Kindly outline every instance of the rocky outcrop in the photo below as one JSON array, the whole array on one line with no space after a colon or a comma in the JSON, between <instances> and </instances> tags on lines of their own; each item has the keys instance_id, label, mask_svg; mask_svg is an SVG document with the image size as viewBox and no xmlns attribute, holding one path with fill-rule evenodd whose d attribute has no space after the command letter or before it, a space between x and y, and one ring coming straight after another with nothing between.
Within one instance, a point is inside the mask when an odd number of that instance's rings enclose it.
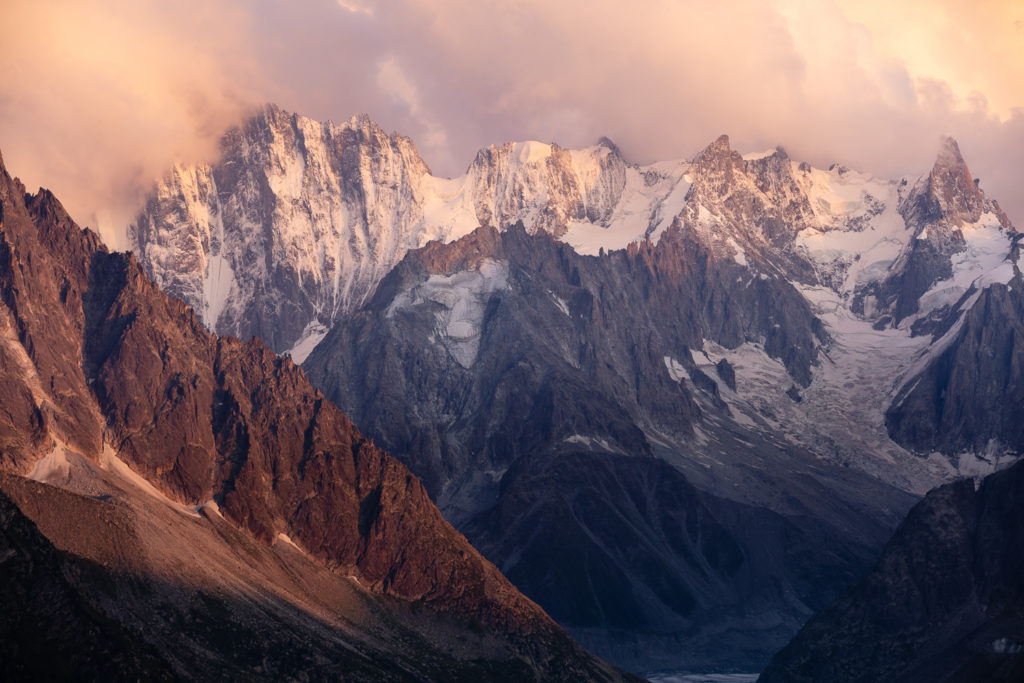
<instances>
[{"instance_id":1,"label":"rocky outcrop","mask_svg":"<svg viewBox=\"0 0 1024 683\"><path fill-rule=\"evenodd\" d=\"M171 502L187 506L216 505L225 519L257 541L268 545L284 533L322 566L354 576L376 594L415 603L462 623L477 622L508 642L515 656L539 677L616 676L576 646L539 608L521 595L443 519L414 475L368 440L335 406L312 388L296 365L269 352L257 339L246 343L210 335L187 305L162 293L131 255L108 253L91 232L76 227L49 193L30 196L0 168L4 270L0 288L5 326L3 350L6 368L19 370L4 381L15 390L0 396L11 430L1 456L5 471L51 478L69 477L68 453L77 454L93 471L123 460L133 473Z\"/></svg>"},{"instance_id":2,"label":"rocky outcrop","mask_svg":"<svg viewBox=\"0 0 1024 683\"><path fill-rule=\"evenodd\" d=\"M1024 451L1024 423L1021 419L1020 406L1024 404L1024 304L1024 281L1018 268L1015 276L1007 285L996 284L979 291L970 292L965 301L952 309L932 336L943 348L922 371L911 377L889 407L886 414L887 427L893 439L916 451L924 453L939 451L957 461L961 454L981 454L995 463L1005 454L1014 457Z\"/></svg>"},{"instance_id":3,"label":"rocky outcrop","mask_svg":"<svg viewBox=\"0 0 1024 683\"><path fill-rule=\"evenodd\" d=\"M5 369L1 380L9 407L1 412L3 452L0 456L3 467L27 472L39 452L52 448L53 433L83 452L99 452L102 440L102 427L89 398L81 390L86 381L81 362L85 320L81 303L87 287L87 276L81 267L68 267L45 256L46 250L67 250L68 258L87 262L87 256L100 245L94 234L78 230L51 193L43 191L27 200L23 186L0 167L0 298L5 306L0 313L0 361Z\"/></svg>"},{"instance_id":4,"label":"rocky outcrop","mask_svg":"<svg viewBox=\"0 0 1024 683\"><path fill-rule=\"evenodd\" d=\"M693 163L689 173L693 181L681 219L719 249L737 253L742 260L751 259L761 271L796 281L817 284L817 278L810 262L795 249L797 235L815 222L813 212L807 196L795 180L793 164L782 148L756 159L745 159L730 147L728 136L723 135L703 150Z\"/></svg>"},{"instance_id":5,"label":"rocky outcrop","mask_svg":"<svg viewBox=\"0 0 1024 683\"><path fill-rule=\"evenodd\" d=\"M1024 331L1024 301L1021 296L1020 237L996 203L986 198L971 176L955 142L947 138L931 173L915 187L903 209L909 225L920 226L912 248L901 256L902 270L896 269L890 281L910 294L896 299L897 316L918 310L918 292L943 279L961 285L952 291L962 295L914 321L913 333L931 335L930 354L903 381L887 410L886 425L891 438L917 453L942 452L965 471L987 471L1008 459L1017 458L1024 448L1024 437L1017 409L1024 397L1019 338ZM991 240L994 233L1006 237L988 257L991 264L989 273L964 275L962 262L987 257L982 249L973 244ZM922 267L930 259L939 265L935 269Z\"/></svg>"},{"instance_id":6,"label":"rocky outcrop","mask_svg":"<svg viewBox=\"0 0 1024 683\"><path fill-rule=\"evenodd\" d=\"M967 244L963 231L976 225L985 214L991 214L996 224L1004 230L1014 232L1011 224L996 202L987 198L971 174L954 139L944 138L930 174L919 179L900 204L899 211L913 236L901 253L885 279L868 287L858 296L875 296L883 308L889 311L890 317L880 321L896 324L919 310L919 300L935 283L953 277L953 256L966 250Z\"/></svg>"},{"instance_id":7,"label":"rocky outcrop","mask_svg":"<svg viewBox=\"0 0 1024 683\"><path fill-rule=\"evenodd\" d=\"M1024 508L1024 465L1018 464L1007 470L989 476L979 485L968 479L934 490L913 509L887 545L880 561L854 589L827 609L816 615L787 647L778 653L759 680L765 683L811 681L1019 681L1024 674L1024 541L1019 521Z\"/></svg>"}]
</instances>

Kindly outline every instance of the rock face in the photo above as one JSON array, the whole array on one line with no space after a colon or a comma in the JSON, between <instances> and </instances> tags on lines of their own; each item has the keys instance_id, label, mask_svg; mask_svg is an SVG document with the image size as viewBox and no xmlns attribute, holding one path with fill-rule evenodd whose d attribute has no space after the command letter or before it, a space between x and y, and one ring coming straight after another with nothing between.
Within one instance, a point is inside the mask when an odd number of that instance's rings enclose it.
<instances>
[{"instance_id":1,"label":"rock face","mask_svg":"<svg viewBox=\"0 0 1024 683\"><path fill-rule=\"evenodd\" d=\"M410 228L422 218L421 184L429 171L409 139L387 134L366 118L355 117L342 125L322 124L268 107L243 126L228 132L221 142L221 158L215 166L177 167L160 183L131 229L130 239L147 271L165 291L191 304L211 330L245 339L257 335L273 348L283 350L291 347L311 323L329 324L339 312L360 304L367 291L416 240Z\"/></svg>"},{"instance_id":2,"label":"rock face","mask_svg":"<svg viewBox=\"0 0 1024 683\"><path fill-rule=\"evenodd\" d=\"M557 236L563 235L572 221L583 221L608 226L621 199L627 182L627 166L614 144L606 140L595 149L578 151L533 142L505 144L484 149L479 152L467 172L477 220L482 224L505 225L521 221L532 231L544 231Z\"/></svg>"},{"instance_id":3,"label":"rock face","mask_svg":"<svg viewBox=\"0 0 1024 683\"><path fill-rule=\"evenodd\" d=\"M212 165L174 168L156 187L128 233L135 253L148 274L167 292L193 306L209 330L246 339L256 335L277 352L289 351L300 361L339 317L358 308L406 251L434 239L454 239L485 222L504 225L510 219L526 219L529 229L564 234L571 222L585 220L607 227L627 184L627 166L611 143L576 152L538 143L513 143L480 151L464 177L451 180L433 177L409 138L387 134L366 117L354 117L342 125L318 122L268 106L241 126L228 132L221 141L220 158ZM631 173L632 184L644 187L640 201L648 203L680 176L649 168L643 181L635 168ZM645 222L631 238L643 237Z\"/></svg>"},{"instance_id":4,"label":"rock face","mask_svg":"<svg viewBox=\"0 0 1024 683\"><path fill-rule=\"evenodd\" d=\"M517 459L542 447L576 438L606 440L607 448L650 455L652 446L644 430L690 437L701 412L689 376L703 377L702 391L714 399L718 385L695 367L691 352L708 339L732 347L757 339L803 383L810 377L810 365L825 332L800 294L785 280L741 276L742 269L732 261L721 263L683 228L674 226L656 246L648 243L601 257L580 256L567 245L517 226L501 232L485 227L450 245L435 244L411 254L387 277L368 306L335 328L304 365L325 392L387 447L404 457L445 505L474 498L481 471L503 472ZM715 412L729 412L719 400ZM480 511L468 502L467 515Z\"/></svg>"},{"instance_id":5,"label":"rock face","mask_svg":"<svg viewBox=\"0 0 1024 683\"><path fill-rule=\"evenodd\" d=\"M5 304L0 321L0 360L2 364L5 404L11 406L3 411L3 452L0 459L5 469L27 472L40 452L52 445L51 433L59 433L71 446L84 452L99 452L102 447L102 425L96 416L93 402L80 390L87 383L82 366L82 342L86 323L81 301L88 284L84 269L59 269L44 254L50 249L63 251L74 262L87 263L90 255L100 248L99 241L92 233L80 233L56 200L46 190L26 200L23 186L9 179L4 170L0 176L0 202L4 232L0 244L0 296ZM28 259L28 252L41 254Z\"/></svg>"},{"instance_id":6,"label":"rock face","mask_svg":"<svg viewBox=\"0 0 1024 683\"><path fill-rule=\"evenodd\" d=\"M693 181L681 219L696 229L729 226L721 235L705 235L711 241L722 241L743 259L753 258L761 271L801 282L817 284L819 280L807 258L794 249L798 233L816 223L808 197L798 184L798 173L782 148L758 158L745 159L730 147L728 136L723 135L705 149L694 161L689 173Z\"/></svg>"},{"instance_id":7,"label":"rock face","mask_svg":"<svg viewBox=\"0 0 1024 683\"><path fill-rule=\"evenodd\" d=\"M920 289L942 290L942 284L951 283L940 305L914 323L912 331L932 338L928 359L909 372L886 412L886 425L893 440L918 453L940 452L969 474L980 460L982 473L992 464L1015 459L1024 451L1024 434L1017 408L1024 399L1023 353L1019 340L1024 328L1024 304L1020 263L1020 238L994 201L986 199L969 172L954 141L946 139L933 171L915 187L906 205L907 220L920 227L912 248L901 255L902 270L883 285L903 289L894 304L897 318L916 311L929 295L913 297ZM992 264L977 278L965 266L974 261ZM1005 244L995 238L997 231L1010 237ZM924 267L924 262L938 264L933 268Z\"/></svg>"},{"instance_id":8,"label":"rock face","mask_svg":"<svg viewBox=\"0 0 1024 683\"><path fill-rule=\"evenodd\" d=\"M945 348L900 392L886 413L888 429L895 440L919 452L939 451L954 459L982 453L995 461L1004 456L1015 457L1024 451L1024 423L1021 419L1020 406L1024 404L1024 294L1024 282L1019 267L1014 265L1014 278L1006 285L998 284L970 293L965 302L951 312L933 336ZM1018 263L1016 247L1013 262Z\"/></svg>"},{"instance_id":9,"label":"rock face","mask_svg":"<svg viewBox=\"0 0 1024 683\"><path fill-rule=\"evenodd\" d=\"M786 280L753 276L730 256L717 256L695 230L677 222L656 245L646 243L599 257L583 256L546 234L529 235L521 225L500 232L485 227L450 245L435 244L409 254L382 283L369 305L333 329L304 364L313 379L377 441L403 459L423 480L446 514L525 591L586 643L625 666L640 668L733 665L760 666L772 644L781 644L806 615L863 570L911 498L886 485L793 457L773 444L755 444L749 435L721 433L708 451L726 450L709 482L699 435L731 420L721 394L732 391L697 366L695 351L706 343L734 347L755 342L792 382L805 383L824 332L802 295ZM706 494L686 479L700 477ZM833 498L823 509L823 489ZM789 492L781 506L777 491Z\"/></svg>"},{"instance_id":10,"label":"rock face","mask_svg":"<svg viewBox=\"0 0 1024 683\"><path fill-rule=\"evenodd\" d=\"M967 459L923 460L907 438L890 439L884 409L948 346L942 338L975 302L961 298L972 283L995 296L1013 275L1012 230L972 181L963 186L964 164L947 141L932 171L919 183L881 181L838 167L823 171L790 161L782 150L743 157L722 136L697 156L684 174L688 189L671 224L623 250L586 255L572 248L573 228L559 238L521 226L483 228L450 244L433 244L411 253L384 279L365 308L341 320L304 363L316 383L364 429L419 474L445 513L523 589L586 643L625 665L646 669L746 663L756 668L813 607L825 603L865 568L915 495L970 464ZM887 282L914 280L911 251L946 226L958 226L962 249L947 252L948 278L933 272L913 298L917 307L896 322L899 299L880 296ZM680 525L691 531L708 519L709 547L690 547L676 535ZM649 483L656 478L697 493L672 503ZM927 196L938 197L930 214L917 209ZM652 513L652 496L670 521ZM569 549L552 562L551 547ZM975 189L971 200L954 188Z\"/></svg>"},{"instance_id":11,"label":"rock face","mask_svg":"<svg viewBox=\"0 0 1024 683\"><path fill-rule=\"evenodd\" d=\"M1024 462L986 477L980 486L968 479L938 488L915 506L886 547L880 561L854 589L810 621L786 648L776 655L759 680L768 683L775 681L1010 681L1024 678L1024 540L1020 520L1024 507Z\"/></svg>"},{"instance_id":12,"label":"rock face","mask_svg":"<svg viewBox=\"0 0 1024 683\"><path fill-rule=\"evenodd\" d=\"M1 353L7 391L1 397L6 424L0 461L7 472L83 487L113 467L161 500L190 508L214 504L230 527L265 545L284 535L319 566L352 576L373 593L407 604L413 601L460 624L478 623L509 643L504 659L516 675L605 678L616 675L577 647L539 608L521 595L441 517L414 476L363 436L341 412L310 385L291 360L275 357L257 339L246 344L209 334L187 305L162 293L130 255L108 253L91 232L75 227L52 194L25 195L24 188L0 167L3 330ZM455 660L477 658L466 651Z\"/></svg>"}]
</instances>

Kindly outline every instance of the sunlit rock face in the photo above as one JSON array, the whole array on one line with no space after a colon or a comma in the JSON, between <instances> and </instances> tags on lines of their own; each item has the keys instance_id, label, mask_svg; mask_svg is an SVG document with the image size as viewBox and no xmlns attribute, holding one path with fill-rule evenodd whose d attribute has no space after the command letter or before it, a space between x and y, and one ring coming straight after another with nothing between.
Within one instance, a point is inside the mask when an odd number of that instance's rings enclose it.
<instances>
[{"instance_id":1,"label":"sunlit rock face","mask_svg":"<svg viewBox=\"0 0 1024 683\"><path fill-rule=\"evenodd\" d=\"M209 329L244 339L256 335L276 351L290 351L300 361L338 318L362 305L378 282L408 251L432 239L456 239L484 223L499 225L522 219L530 230L564 234L575 221L608 226L626 186L627 166L611 143L579 151L533 142L508 144L481 150L464 176L454 179L434 178L408 138L386 133L366 117L355 117L340 125L321 123L269 106L222 138L218 159L210 165L176 167L156 185L130 230L132 248L150 276L169 293L191 304ZM652 175L664 186L665 172ZM643 237L646 224L632 238Z\"/></svg>"},{"instance_id":2,"label":"sunlit rock face","mask_svg":"<svg viewBox=\"0 0 1024 683\"><path fill-rule=\"evenodd\" d=\"M15 678L67 678L76 665L85 676L204 679L230 673L243 680L282 679L313 668L332 679L615 680L630 678L585 652L535 604L522 595L444 519L412 472L376 445L314 387L292 360L273 354L258 338L244 342L208 332L190 307L160 290L130 254L109 252L92 232L78 228L50 192L31 194L0 165L0 454L0 549L4 558L4 602L20 609L0 619L5 671ZM37 661L51 647L64 661ZM25 595L27 573L36 581Z\"/></svg>"},{"instance_id":3,"label":"sunlit rock face","mask_svg":"<svg viewBox=\"0 0 1024 683\"><path fill-rule=\"evenodd\" d=\"M192 305L209 329L246 339L256 334L274 349L284 350L294 346L308 326L329 323L340 312L354 308L410 245L411 227L423 218L417 191L428 171L409 139L387 134L365 117L355 117L342 125L323 124L270 107L222 138L220 159L213 165L175 168L154 190L145 209L130 229L131 241L141 263L164 290Z\"/></svg>"}]
</instances>

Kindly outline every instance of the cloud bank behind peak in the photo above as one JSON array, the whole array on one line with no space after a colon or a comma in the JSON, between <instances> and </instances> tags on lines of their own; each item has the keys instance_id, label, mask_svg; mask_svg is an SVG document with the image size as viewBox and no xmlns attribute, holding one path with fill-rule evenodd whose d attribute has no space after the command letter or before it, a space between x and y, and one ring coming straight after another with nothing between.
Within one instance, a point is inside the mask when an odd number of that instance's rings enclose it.
<instances>
[{"instance_id":1,"label":"cloud bank behind peak","mask_svg":"<svg viewBox=\"0 0 1024 683\"><path fill-rule=\"evenodd\" d=\"M357 111L412 137L435 174L460 175L480 147L509 140L535 139L578 148L607 135L635 162L691 156L720 133L729 132L735 148L752 151L783 145L795 158L826 166L834 161L890 177L927 172L943 134L956 137L973 172L1019 226L1024 224L1024 196L1018 179L1024 159L1024 3L910 0L906 3L841 0L725 0L713 4L683 0L609 1L330 0L278 1L215 0L184 5L148 0L110 0L100 3L7 1L0 10L0 20L8 29L0 46L0 145L8 165L32 187L44 183L63 198L76 219L99 228L109 243L124 247L124 230L150 183L174 162L193 162L213 155L219 135L251 108L268 101L317 119L344 120Z\"/></svg>"}]
</instances>

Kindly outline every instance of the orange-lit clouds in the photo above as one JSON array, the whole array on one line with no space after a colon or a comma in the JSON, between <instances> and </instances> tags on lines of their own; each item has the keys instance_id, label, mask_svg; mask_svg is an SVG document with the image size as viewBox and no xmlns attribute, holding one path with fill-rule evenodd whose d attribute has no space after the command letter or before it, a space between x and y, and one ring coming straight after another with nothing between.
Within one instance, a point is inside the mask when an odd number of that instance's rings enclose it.
<instances>
[{"instance_id":1,"label":"orange-lit clouds","mask_svg":"<svg viewBox=\"0 0 1024 683\"><path fill-rule=\"evenodd\" d=\"M269 101L316 118L342 120L364 111L384 126L412 136L435 173L461 174L479 146L514 139L538 139L578 147L607 134L636 162L691 155L723 131L744 151L785 145L793 157L825 165L837 161L886 175L917 174L929 167L940 134L956 135L972 169L1017 222L1024 225L1024 192L1018 179L1024 160L1024 3L1019 1L731 0L717 1L497 0L214 0L184 4L129 0L94 3L5 1L0 11L5 36L0 42L0 144L8 167L32 185L44 184L57 191L80 221L100 226L108 240L120 245L124 226L144 186L174 160L193 161L210 153L218 133L249 106Z\"/></svg>"},{"instance_id":2,"label":"orange-lit clouds","mask_svg":"<svg viewBox=\"0 0 1024 683\"><path fill-rule=\"evenodd\" d=\"M178 156L191 157L207 153L215 136L237 117L240 106L251 96L242 72L226 73L222 64L234 46L230 39L214 38L210 29L229 19L242 22L245 16L205 11L198 5L192 15L157 10L143 2L106 2L101 12L85 2L44 3L6 1L0 11L0 24L6 27L0 45L0 146L10 172L20 175L32 191L40 184L53 188L80 222L102 226L108 240L133 213L141 186Z\"/></svg>"},{"instance_id":3,"label":"orange-lit clouds","mask_svg":"<svg viewBox=\"0 0 1024 683\"><path fill-rule=\"evenodd\" d=\"M838 0L843 11L852 21L862 24L870 33L873 49L898 59L913 78L940 80L946 83L962 108L971 108L978 97L984 98L994 114L1004 120L1012 117L1013 109L1024 107L1024 3L1020 0L967 0L937 3L933 0Z\"/></svg>"}]
</instances>

